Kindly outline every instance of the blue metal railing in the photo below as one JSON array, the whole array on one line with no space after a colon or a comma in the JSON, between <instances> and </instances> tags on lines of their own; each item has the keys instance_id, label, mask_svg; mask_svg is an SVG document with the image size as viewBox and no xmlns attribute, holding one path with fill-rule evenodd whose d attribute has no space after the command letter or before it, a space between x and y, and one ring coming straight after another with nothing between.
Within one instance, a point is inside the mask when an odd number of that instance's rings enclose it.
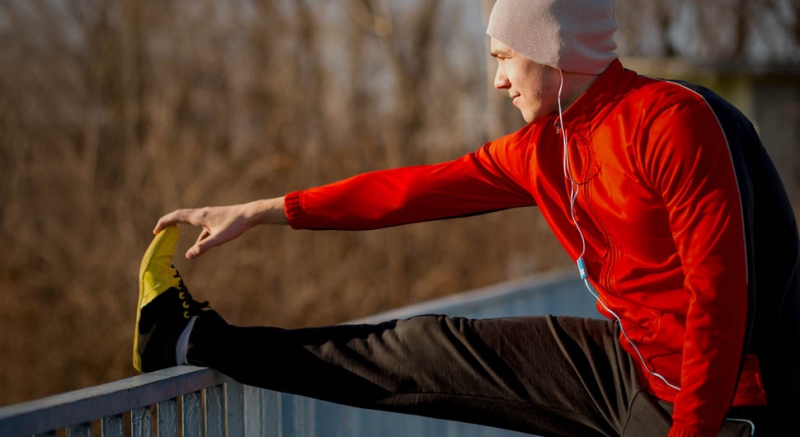
<instances>
[{"instance_id":1,"label":"blue metal railing","mask_svg":"<svg viewBox=\"0 0 800 437\"><path fill-rule=\"evenodd\" d=\"M0 408L0 437L43 436L173 437L231 437L246 436L305 437L442 436L506 437L523 435L510 431L462 423L348 407L303 397L242 385L213 370L189 366L181 366L28 402ZM444 298L356 320L349 323L371 323L432 313L478 318L547 314L567 314L592 317L597 315L592 296L588 294L574 269L538 275Z\"/></svg>"}]
</instances>

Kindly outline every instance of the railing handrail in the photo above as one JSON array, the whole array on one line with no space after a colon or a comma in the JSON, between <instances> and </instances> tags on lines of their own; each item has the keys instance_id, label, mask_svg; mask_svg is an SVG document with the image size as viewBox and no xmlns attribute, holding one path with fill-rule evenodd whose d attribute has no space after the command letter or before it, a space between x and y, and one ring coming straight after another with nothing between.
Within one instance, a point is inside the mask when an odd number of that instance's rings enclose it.
<instances>
[{"instance_id":1,"label":"railing handrail","mask_svg":"<svg viewBox=\"0 0 800 437\"><path fill-rule=\"evenodd\" d=\"M0 429L11 435L30 435L52 430L58 428L72 426L154 404L165 399L176 397L225 382L229 378L211 369L192 366L179 366L143 374L112 382L0 408ZM68 416L70 424L64 421Z\"/></svg>"},{"instance_id":2,"label":"railing handrail","mask_svg":"<svg viewBox=\"0 0 800 437\"><path fill-rule=\"evenodd\" d=\"M419 303L353 320L346 323L377 323L388 320L407 318L419 314L442 313L450 315L461 313L478 306L485 306L488 302L508 300L531 292L531 288L535 286L537 292L542 293L548 292L562 284L567 280L574 279L576 283L581 284L576 268L567 268L554 270L503 282Z\"/></svg>"}]
</instances>

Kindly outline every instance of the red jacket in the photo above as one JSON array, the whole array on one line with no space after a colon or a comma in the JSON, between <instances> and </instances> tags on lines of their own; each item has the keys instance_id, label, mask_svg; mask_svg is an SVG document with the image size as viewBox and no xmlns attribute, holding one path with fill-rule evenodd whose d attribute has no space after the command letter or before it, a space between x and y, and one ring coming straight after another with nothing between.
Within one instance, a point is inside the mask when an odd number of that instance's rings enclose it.
<instances>
[{"instance_id":1,"label":"red jacket","mask_svg":"<svg viewBox=\"0 0 800 437\"><path fill-rule=\"evenodd\" d=\"M780 313L778 302L790 302L794 318L800 310L797 288L798 243L796 224L782 186L750 123L726 102L703 88L639 76L615 61L563 115L563 128L555 115L540 119L511 134L486 144L477 151L450 162L365 173L340 182L288 194L284 205L293 228L328 229L369 229L525 206L537 206L570 256L577 261L582 249L581 237L570 217L569 186L564 173L561 129L567 129L571 176L579 184L574 216L586 241L585 261L588 277L605 305L617 314L625 331L642 354L649 370L664 376L678 391L647 371L627 339L621 336L622 345L639 363L639 370L652 395L674 403L672 436L715 436L730 405L761 405L767 401L758 362L764 367L763 337L775 339L776 329L790 329L795 351L800 349L798 322L785 321L754 332L756 319L773 320ZM782 288L763 305L767 315L755 315L755 276L778 275L769 285ZM794 362L773 365L783 373L774 385L784 385L787 373L800 382L800 359L795 352ZM785 245L776 254L764 255L769 244ZM768 267L770 257L779 258L780 267ZM780 395L797 397L799 383L792 393ZM776 216L774 223L758 218ZM598 303L601 314L612 316Z\"/></svg>"}]
</instances>

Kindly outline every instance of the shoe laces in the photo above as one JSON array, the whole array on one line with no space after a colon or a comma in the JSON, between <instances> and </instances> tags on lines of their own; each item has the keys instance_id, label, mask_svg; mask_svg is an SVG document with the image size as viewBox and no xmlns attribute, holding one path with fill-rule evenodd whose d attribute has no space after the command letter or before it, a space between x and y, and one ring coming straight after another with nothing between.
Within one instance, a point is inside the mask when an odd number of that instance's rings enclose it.
<instances>
[{"instance_id":1,"label":"shoe laces","mask_svg":"<svg viewBox=\"0 0 800 437\"><path fill-rule=\"evenodd\" d=\"M184 284L182 278L177 270L174 266L170 266L173 271L173 277L179 279L175 287L178 291L178 296L181 301L181 305L184 310L183 313L183 317L188 320L192 316L198 314L203 309L209 307L209 301L199 302L193 299L193 298Z\"/></svg>"}]
</instances>

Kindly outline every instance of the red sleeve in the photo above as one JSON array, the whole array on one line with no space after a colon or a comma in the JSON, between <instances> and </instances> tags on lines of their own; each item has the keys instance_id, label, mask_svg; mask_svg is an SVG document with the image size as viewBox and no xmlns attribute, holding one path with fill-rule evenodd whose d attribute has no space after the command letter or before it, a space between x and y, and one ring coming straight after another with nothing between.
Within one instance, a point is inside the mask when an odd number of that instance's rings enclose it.
<instances>
[{"instance_id":1,"label":"red sleeve","mask_svg":"<svg viewBox=\"0 0 800 437\"><path fill-rule=\"evenodd\" d=\"M527 173L527 142L517 133L486 144L479 150L452 161L431 165L413 166L365 173L348 179L319 187L289 193L285 200L285 209L290 225L296 229L366 230L416 222L456 217L516 207L535 205L533 198L524 187Z\"/></svg>"},{"instance_id":2,"label":"red sleeve","mask_svg":"<svg viewBox=\"0 0 800 437\"><path fill-rule=\"evenodd\" d=\"M716 436L732 401L741 360L746 323L747 301L747 266L744 228L740 196L732 160L722 128L710 107L703 100L670 107L654 120L648 135L645 163L654 185L660 192L668 212L673 236L685 275L684 286L689 299L683 348L680 389L674 400L673 425L670 436Z\"/></svg>"}]
</instances>

